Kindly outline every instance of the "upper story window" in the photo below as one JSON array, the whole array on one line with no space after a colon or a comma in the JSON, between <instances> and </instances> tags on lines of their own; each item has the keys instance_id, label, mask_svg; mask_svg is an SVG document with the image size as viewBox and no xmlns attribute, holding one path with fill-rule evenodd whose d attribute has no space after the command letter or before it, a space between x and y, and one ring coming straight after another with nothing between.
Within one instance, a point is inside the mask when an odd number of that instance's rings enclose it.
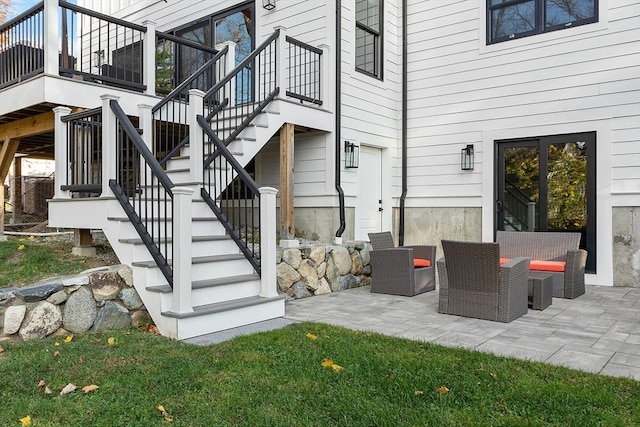
<instances>
[{"instance_id":1,"label":"upper story window","mask_svg":"<svg viewBox=\"0 0 640 427\"><path fill-rule=\"evenodd\" d=\"M381 41L382 27L382 6L380 0L356 0L356 49L355 58L356 70L369 74L377 78L382 78L382 45Z\"/></svg>"},{"instance_id":2,"label":"upper story window","mask_svg":"<svg viewBox=\"0 0 640 427\"><path fill-rule=\"evenodd\" d=\"M576 26L591 23L598 21L598 0L487 0L488 40L489 44L527 36Z\"/></svg>"}]
</instances>

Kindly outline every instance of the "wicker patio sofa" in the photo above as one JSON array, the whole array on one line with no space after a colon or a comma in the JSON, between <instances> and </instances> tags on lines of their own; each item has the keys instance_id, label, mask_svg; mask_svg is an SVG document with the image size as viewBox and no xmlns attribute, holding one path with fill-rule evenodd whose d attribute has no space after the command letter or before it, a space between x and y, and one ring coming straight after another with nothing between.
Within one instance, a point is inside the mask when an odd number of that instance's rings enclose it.
<instances>
[{"instance_id":1,"label":"wicker patio sofa","mask_svg":"<svg viewBox=\"0 0 640 427\"><path fill-rule=\"evenodd\" d=\"M553 280L553 297L570 298L575 298L585 293L585 268L587 252L579 248L581 233L563 232L518 232L498 231L496 241L500 246L500 255L502 262L515 257L527 257L531 259L529 274L529 278L542 277L551 275Z\"/></svg>"},{"instance_id":2,"label":"wicker patio sofa","mask_svg":"<svg viewBox=\"0 0 640 427\"><path fill-rule=\"evenodd\" d=\"M412 296L435 289L435 272L436 250L435 246L422 245L395 247L391 232L383 232L381 233L369 233L369 238L373 249L370 253L370 262L372 271L370 292L406 296Z\"/></svg>"},{"instance_id":3,"label":"wicker patio sofa","mask_svg":"<svg viewBox=\"0 0 640 427\"><path fill-rule=\"evenodd\" d=\"M439 313L463 316L503 322L510 322L528 312L528 296L527 276L529 265L529 258L515 258L500 266L500 250L497 243L466 242L441 240L445 256L437 261L437 266L439 281Z\"/></svg>"}]
</instances>

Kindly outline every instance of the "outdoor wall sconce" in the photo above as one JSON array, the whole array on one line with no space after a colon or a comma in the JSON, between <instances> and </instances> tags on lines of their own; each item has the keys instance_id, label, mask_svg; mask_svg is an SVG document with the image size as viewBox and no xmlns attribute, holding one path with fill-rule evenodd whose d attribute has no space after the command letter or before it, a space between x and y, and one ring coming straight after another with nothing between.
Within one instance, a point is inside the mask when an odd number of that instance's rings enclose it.
<instances>
[{"instance_id":1,"label":"outdoor wall sconce","mask_svg":"<svg viewBox=\"0 0 640 427\"><path fill-rule=\"evenodd\" d=\"M345 145L344 149L345 153L345 168L358 168L359 164L359 146L349 141L345 141Z\"/></svg>"},{"instance_id":2,"label":"outdoor wall sconce","mask_svg":"<svg viewBox=\"0 0 640 427\"><path fill-rule=\"evenodd\" d=\"M276 6L276 0L262 0L262 4L264 9L269 10L271 10L275 8Z\"/></svg>"},{"instance_id":3,"label":"outdoor wall sconce","mask_svg":"<svg viewBox=\"0 0 640 427\"><path fill-rule=\"evenodd\" d=\"M473 144L470 144L461 150L461 157L460 164L461 170L474 170L474 148Z\"/></svg>"}]
</instances>

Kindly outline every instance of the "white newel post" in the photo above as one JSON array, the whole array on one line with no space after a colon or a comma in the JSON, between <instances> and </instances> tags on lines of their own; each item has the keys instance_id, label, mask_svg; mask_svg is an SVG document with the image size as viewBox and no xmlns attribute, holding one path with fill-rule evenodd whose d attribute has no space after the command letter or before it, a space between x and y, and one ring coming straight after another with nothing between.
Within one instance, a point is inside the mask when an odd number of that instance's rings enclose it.
<instances>
[{"instance_id":1,"label":"white newel post","mask_svg":"<svg viewBox=\"0 0 640 427\"><path fill-rule=\"evenodd\" d=\"M263 187L259 189L260 191L260 222L261 226L260 233L261 279L261 297L274 297L278 296L277 288L276 269L276 236L277 232L276 219L276 196L279 190L269 187Z\"/></svg>"},{"instance_id":2,"label":"white newel post","mask_svg":"<svg viewBox=\"0 0 640 427\"><path fill-rule=\"evenodd\" d=\"M191 248L192 242L192 195L195 190L185 187L176 187L172 188L173 196L173 301L172 311L175 313L186 313L193 312L192 299L192 277L191 272L192 252Z\"/></svg>"},{"instance_id":3,"label":"white newel post","mask_svg":"<svg viewBox=\"0 0 640 427\"><path fill-rule=\"evenodd\" d=\"M139 128L142 129L142 133L141 137L148 149L154 154L153 141L153 125L152 110L153 106L145 104L138 104ZM147 182L152 182L152 175L151 170L147 168L145 170L145 160L141 157L139 166L141 171L146 171Z\"/></svg>"},{"instance_id":4,"label":"white newel post","mask_svg":"<svg viewBox=\"0 0 640 427\"><path fill-rule=\"evenodd\" d=\"M236 67L235 53L236 49L236 43L231 41L221 43L221 47L228 46L228 50L225 59L225 66L224 75L220 79L231 73ZM229 80L229 106L236 105L236 78ZM219 99L220 103L224 101L224 99Z\"/></svg>"},{"instance_id":5,"label":"white newel post","mask_svg":"<svg viewBox=\"0 0 640 427\"><path fill-rule=\"evenodd\" d=\"M330 68L330 64L331 62L329 58L330 51L330 47L326 44L322 44L318 47L322 50L322 54L320 58L320 93L322 104L326 108L332 104L332 88L335 87L335 81L331 84L329 84L329 80L332 75Z\"/></svg>"},{"instance_id":6,"label":"white newel post","mask_svg":"<svg viewBox=\"0 0 640 427\"><path fill-rule=\"evenodd\" d=\"M63 123L61 119L71 113L71 109L63 106L58 106L53 109L55 118L54 131L55 138L54 142L55 150L55 190L54 197L60 199L71 198L70 192L61 190L61 186L69 184L70 166L71 162L69 158L68 147L68 135L67 124Z\"/></svg>"},{"instance_id":7,"label":"white newel post","mask_svg":"<svg viewBox=\"0 0 640 427\"><path fill-rule=\"evenodd\" d=\"M286 41L286 35L287 29L282 26L275 26L274 29L280 31L277 41L275 71L276 69L276 85L279 89L279 97L284 99L286 96L286 92L288 89L287 83L288 77L287 72L288 44Z\"/></svg>"},{"instance_id":8,"label":"white newel post","mask_svg":"<svg viewBox=\"0 0 640 427\"><path fill-rule=\"evenodd\" d=\"M114 196L109 186L109 180L116 178L117 167L116 162L117 131L116 126L116 118L110 107L110 100L119 100L121 97L107 94L101 96L102 104L102 196Z\"/></svg>"},{"instance_id":9,"label":"white newel post","mask_svg":"<svg viewBox=\"0 0 640 427\"><path fill-rule=\"evenodd\" d=\"M152 21L146 20L141 23L147 28L143 41L143 82L146 86L145 94L155 95L156 87L156 23Z\"/></svg>"},{"instance_id":10,"label":"white newel post","mask_svg":"<svg viewBox=\"0 0 640 427\"><path fill-rule=\"evenodd\" d=\"M205 116L203 99L205 94L202 90L192 89L189 92L189 103L187 113L189 129L190 165L191 175L193 182L199 183L203 182L203 146L204 132L198 123L196 119L198 115Z\"/></svg>"},{"instance_id":11,"label":"white newel post","mask_svg":"<svg viewBox=\"0 0 640 427\"><path fill-rule=\"evenodd\" d=\"M58 47L59 43L58 33L59 27L59 23L58 8L59 0L44 0L44 47L44 74L59 75L59 51Z\"/></svg>"}]
</instances>

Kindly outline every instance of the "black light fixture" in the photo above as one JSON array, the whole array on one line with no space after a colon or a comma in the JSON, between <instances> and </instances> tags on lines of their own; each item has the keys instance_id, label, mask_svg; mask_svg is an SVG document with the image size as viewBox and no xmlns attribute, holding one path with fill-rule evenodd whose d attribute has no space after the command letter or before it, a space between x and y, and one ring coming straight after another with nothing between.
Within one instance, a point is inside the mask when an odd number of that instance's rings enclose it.
<instances>
[{"instance_id":1,"label":"black light fixture","mask_svg":"<svg viewBox=\"0 0 640 427\"><path fill-rule=\"evenodd\" d=\"M344 149L345 153L345 168L358 168L359 164L359 146L349 141L345 141L345 145Z\"/></svg>"},{"instance_id":2,"label":"black light fixture","mask_svg":"<svg viewBox=\"0 0 640 427\"><path fill-rule=\"evenodd\" d=\"M262 0L262 4L264 9L269 10L271 10L275 8L276 6L276 0Z\"/></svg>"},{"instance_id":3,"label":"black light fixture","mask_svg":"<svg viewBox=\"0 0 640 427\"><path fill-rule=\"evenodd\" d=\"M461 170L474 170L474 144L470 144L461 150L461 157L460 164Z\"/></svg>"}]
</instances>

